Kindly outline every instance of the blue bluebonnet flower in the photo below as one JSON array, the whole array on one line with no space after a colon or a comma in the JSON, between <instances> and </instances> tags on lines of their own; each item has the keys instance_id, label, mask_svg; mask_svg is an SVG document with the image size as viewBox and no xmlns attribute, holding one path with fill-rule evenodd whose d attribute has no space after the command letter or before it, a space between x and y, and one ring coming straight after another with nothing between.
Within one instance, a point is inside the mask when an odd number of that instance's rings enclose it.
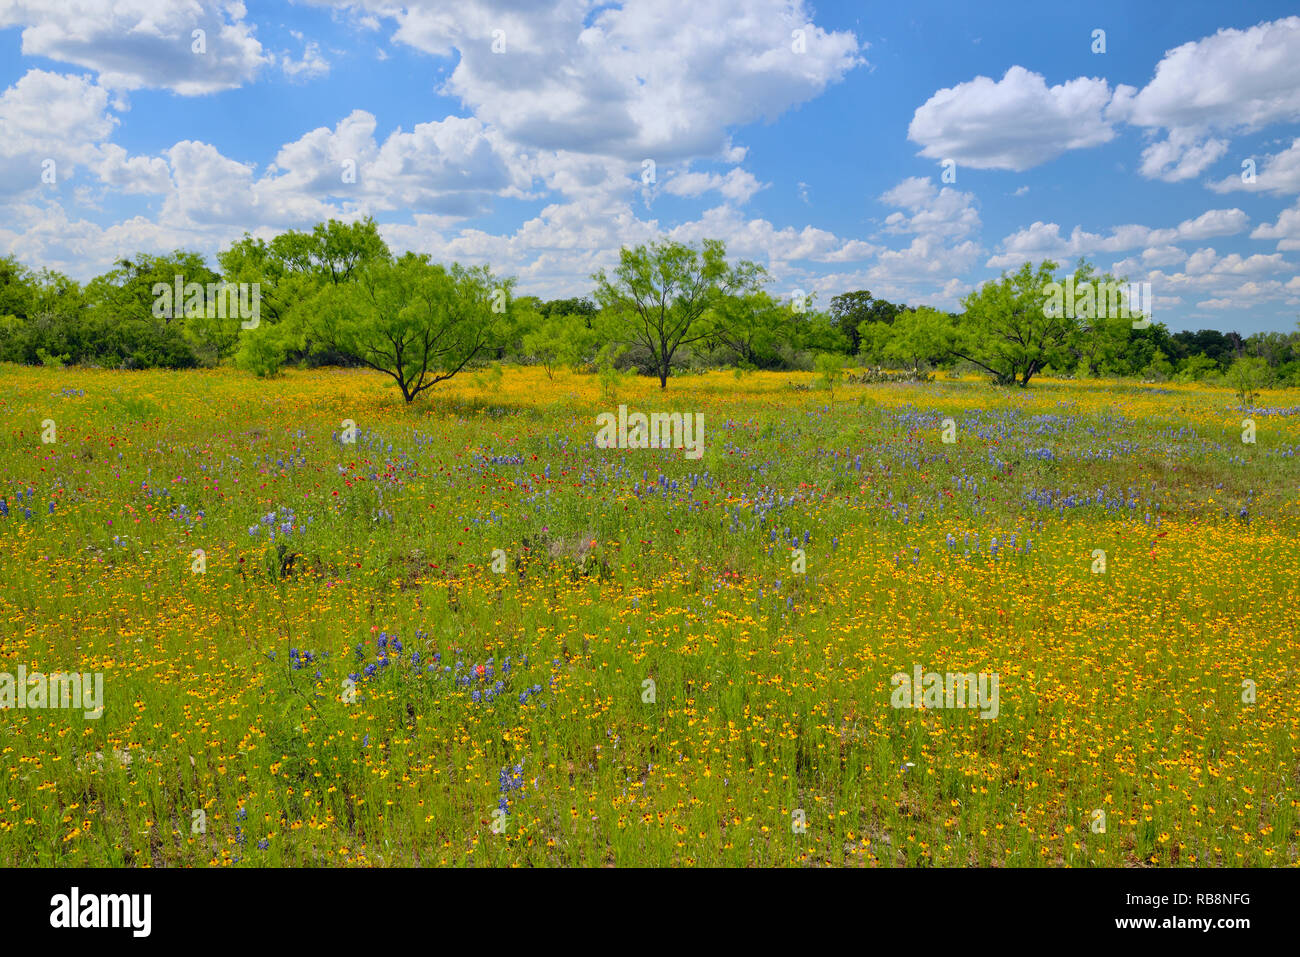
<instances>
[{"instance_id":1,"label":"blue bluebonnet flower","mask_svg":"<svg viewBox=\"0 0 1300 957\"><path fill-rule=\"evenodd\" d=\"M498 806L508 814L508 796L511 791L522 790L524 785L523 776L523 763L507 768L502 768L499 775L499 790L501 794Z\"/></svg>"}]
</instances>

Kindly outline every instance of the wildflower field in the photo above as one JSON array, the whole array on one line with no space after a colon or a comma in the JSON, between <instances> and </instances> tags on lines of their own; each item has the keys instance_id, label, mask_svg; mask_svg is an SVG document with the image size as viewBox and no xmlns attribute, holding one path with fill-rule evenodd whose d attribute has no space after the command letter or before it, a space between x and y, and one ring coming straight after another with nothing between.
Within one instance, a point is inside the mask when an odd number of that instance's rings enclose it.
<instances>
[{"instance_id":1,"label":"wildflower field","mask_svg":"<svg viewBox=\"0 0 1300 957\"><path fill-rule=\"evenodd\" d=\"M692 865L1295 866L1300 859L1300 640L1300 394L1268 391L1245 412L1225 389L1044 380L1023 391L963 380L796 389L810 374L715 373L623 382L605 394L597 377L525 368L459 376L407 407L383 376L351 370L292 371L268 382L229 370L174 373L35 369L0 365L0 672L103 672L103 716L50 708L0 710L0 864L72 866ZM618 407L704 414L703 458L675 449L597 449L595 417ZM961 708L891 707L891 675L917 668L998 675L997 715Z\"/></svg>"}]
</instances>

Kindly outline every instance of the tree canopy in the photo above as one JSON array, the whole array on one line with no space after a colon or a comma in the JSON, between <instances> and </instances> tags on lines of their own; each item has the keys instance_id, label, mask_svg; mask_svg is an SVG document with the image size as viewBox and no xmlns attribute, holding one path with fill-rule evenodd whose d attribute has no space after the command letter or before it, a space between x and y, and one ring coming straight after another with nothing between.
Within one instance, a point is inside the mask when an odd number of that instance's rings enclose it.
<instances>
[{"instance_id":1,"label":"tree canopy","mask_svg":"<svg viewBox=\"0 0 1300 957\"><path fill-rule=\"evenodd\" d=\"M461 369L495 360L540 364L550 376L563 367L613 374L630 368L659 379L661 387L681 370L726 367L811 371L828 356L919 371L940 367L982 372L996 383L1026 386L1039 374L1220 381L1242 357L1259 358L1270 382L1300 384L1300 332L1171 331L1160 321L1134 323L1099 307L1103 298L1088 292L1081 307L1065 315L1046 288L1071 279L1075 290L1123 283L1082 260L1064 276L1053 262L1029 263L969 292L957 311L883 300L864 288L841 293L818 309L816 291L786 301L763 290L769 275L753 262L728 260L723 242L708 239L695 246L669 240L622 249L615 267L597 272L589 295L512 297L513 282L494 279L488 267L435 266L426 255L405 254L400 269L372 218L346 223L334 220L268 237L245 234L217 255L218 270L193 250L124 255L84 285L52 269L33 269L13 256L0 257L0 361L181 368L233 362L259 375L275 375L285 364L383 366L409 400ZM247 323L189 295L161 310L154 290L178 277L209 290L212 284L257 284L260 322ZM465 314L485 316L483 328L469 336Z\"/></svg>"}]
</instances>

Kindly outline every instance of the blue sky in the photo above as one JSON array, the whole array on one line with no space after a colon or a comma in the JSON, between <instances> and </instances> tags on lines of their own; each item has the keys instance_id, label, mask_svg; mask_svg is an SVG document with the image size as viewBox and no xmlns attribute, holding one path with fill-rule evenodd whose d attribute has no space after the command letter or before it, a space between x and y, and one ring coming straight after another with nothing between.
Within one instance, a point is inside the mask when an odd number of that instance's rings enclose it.
<instances>
[{"instance_id":1,"label":"blue sky","mask_svg":"<svg viewBox=\"0 0 1300 957\"><path fill-rule=\"evenodd\" d=\"M212 256L246 231L266 237L323 219L375 216L389 244L516 275L519 291L547 297L587 293L592 270L614 263L619 246L659 239L723 238L731 254L767 264L775 294L815 290L819 302L860 287L892 300L955 309L965 291L1027 260L1090 261L1152 287L1156 317L1173 328L1294 331L1300 310L1300 22L1283 3L1087 4L852 3L534 0L308 3L0 0L0 252L88 279L123 255L191 247ZM1094 52L1094 30L1105 30L1105 52Z\"/></svg>"}]
</instances>

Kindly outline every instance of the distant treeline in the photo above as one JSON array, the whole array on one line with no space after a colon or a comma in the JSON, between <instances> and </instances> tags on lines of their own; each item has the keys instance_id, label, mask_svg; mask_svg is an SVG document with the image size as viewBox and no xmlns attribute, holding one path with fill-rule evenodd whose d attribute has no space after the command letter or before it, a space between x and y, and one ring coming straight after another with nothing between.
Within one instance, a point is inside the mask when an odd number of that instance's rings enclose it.
<instances>
[{"instance_id":1,"label":"distant treeline","mask_svg":"<svg viewBox=\"0 0 1300 957\"><path fill-rule=\"evenodd\" d=\"M669 241L622 251L615 271L595 273L590 296L550 300L514 295L514 280L497 278L485 267L442 266L415 252L395 258L370 219L350 224L331 220L308 231L287 231L268 241L246 235L218 255L216 270L195 252L126 257L84 286L53 270L28 268L13 257L0 258L0 361L127 368L190 368L232 362L259 375L273 375L286 365L365 365L393 376L407 401L466 367L494 360L587 370L634 370L666 382L673 373L716 368L819 371L853 363L899 369L976 371L1001 384L1026 385L1034 375L1133 377L1156 381L1246 378L1248 386L1300 386L1300 333L1170 332L1163 323L1091 314L1104 306L1068 318L1044 310L1044 287L1065 277L1077 286L1123 283L1081 260L1070 277L1057 276L1055 263L1030 264L967 295L959 313L890 302L861 289L832 297L823 308L813 295L772 296L765 269L750 262L728 263L722 242L707 239L700 249Z\"/></svg>"}]
</instances>

